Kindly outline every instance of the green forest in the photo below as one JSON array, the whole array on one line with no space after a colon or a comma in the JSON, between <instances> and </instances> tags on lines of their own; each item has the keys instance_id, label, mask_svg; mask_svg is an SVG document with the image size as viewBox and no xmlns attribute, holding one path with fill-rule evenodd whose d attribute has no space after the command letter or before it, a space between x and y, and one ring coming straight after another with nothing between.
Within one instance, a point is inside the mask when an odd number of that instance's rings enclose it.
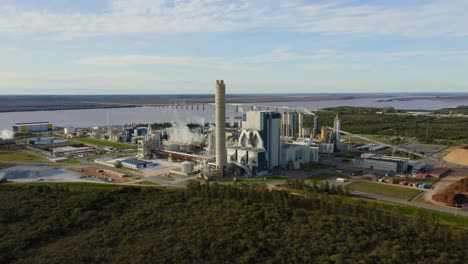
<instances>
[{"instance_id":1,"label":"green forest","mask_svg":"<svg viewBox=\"0 0 468 264\"><path fill-rule=\"evenodd\" d=\"M334 108L328 108L317 112L320 126L333 126L333 120L337 112L341 115L341 126L343 130L357 134L376 134L397 137L415 137L420 141L426 143L438 143L443 144L460 143L464 144L468 143L468 118L458 117L413 116L403 115L397 115L397 111L391 108L386 108L382 109L378 108L356 107L338 107ZM314 117L307 114L304 119L304 126L313 127ZM377 114L377 112L390 113L388 114Z\"/></svg>"},{"instance_id":2,"label":"green forest","mask_svg":"<svg viewBox=\"0 0 468 264\"><path fill-rule=\"evenodd\" d=\"M430 217L404 217L398 207L391 211L348 202L341 191L332 192L316 190L300 181L289 181L288 185L293 191L278 190L270 191L262 184L237 184L229 185L192 183L185 189L145 188L90 184L0 184L0 263L341 263L465 263L468 238L466 226L447 226Z\"/></svg>"}]
</instances>

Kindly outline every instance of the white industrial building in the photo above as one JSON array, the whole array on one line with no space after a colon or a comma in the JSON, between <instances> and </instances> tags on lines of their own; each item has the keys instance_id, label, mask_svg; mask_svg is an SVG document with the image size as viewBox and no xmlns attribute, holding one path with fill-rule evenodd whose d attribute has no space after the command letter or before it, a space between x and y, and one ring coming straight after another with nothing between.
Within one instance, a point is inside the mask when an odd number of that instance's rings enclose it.
<instances>
[{"instance_id":1,"label":"white industrial building","mask_svg":"<svg viewBox=\"0 0 468 264\"><path fill-rule=\"evenodd\" d=\"M304 145L300 145L284 144L281 153L281 163L282 167L297 169L300 169L302 165L303 165L310 162L311 147Z\"/></svg>"},{"instance_id":2,"label":"white industrial building","mask_svg":"<svg viewBox=\"0 0 468 264\"><path fill-rule=\"evenodd\" d=\"M285 127L281 125L281 114L276 112L264 111L250 111L243 114L242 130L237 145L228 148L228 155L227 162L234 163L239 166L243 166L248 169L252 176L261 176L267 174L272 168L279 167L288 167L298 169L303 165L310 162L319 160L319 147L315 146L310 146L310 140L302 142L302 144L290 144L282 145L281 138L281 129ZM291 128L288 133L293 133Z\"/></svg>"},{"instance_id":3,"label":"white industrial building","mask_svg":"<svg viewBox=\"0 0 468 264\"><path fill-rule=\"evenodd\" d=\"M76 128L72 127L65 127L64 130L64 134L68 135L69 134L76 134L77 130Z\"/></svg>"},{"instance_id":4,"label":"white industrial building","mask_svg":"<svg viewBox=\"0 0 468 264\"><path fill-rule=\"evenodd\" d=\"M153 157L155 151L160 149L161 147L161 133L158 131L154 131L152 130L150 125L149 125L147 130L147 134L137 141L138 147L138 155L136 155L140 158L149 158Z\"/></svg>"},{"instance_id":5,"label":"white industrial building","mask_svg":"<svg viewBox=\"0 0 468 264\"><path fill-rule=\"evenodd\" d=\"M244 113L242 120L242 130L237 145L230 147L227 151L227 162L234 163L239 166L244 167L253 176L261 176L267 174L272 168L280 166L281 156L281 143L280 134L281 116L279 113L266 111L251 111Z\"/></svg>"},{"instance_id":6,"label":"white industrial building","mask_svg":"<svg viewBox=\"0 0 468 264\"><path fill-rule=\"evenodd\" d=\"M52 131L53 129L53 124L49 122L34 122L30 123L16 123L13 127L13 132L18 133L35 133Z\"/></svg>"},{"instance_id":7,"label":"white industrial building","mask_svg":"<svg viewBox=\"0 0 468 264\"><path fill-rule=\"evenodd\" d=\"M259 137L263 145L257 147L265 149L268 169L279 166L280 164L281 140L280 135L281 119L281 115L280 113L264 111L252 111L246 112L243 116L243 131L241 134L239 141L243 140L247 140L247 136L243 136L245 130L253 130L258 131ZM241 146L246 145L246 142L242 142L245 144L240 144Z\"/></svg>"},{"instance_id":8,"label":"white industrial building","mask_svg":"<svg viewBox=\"0 0 468 264\"><path fill-rule=\"evenodd\" d=\"M76 157L82 157L91 155L95 154L95 150L93 148L89 147L82 147L64 146L66 147L61 147L53 148L52 151L52 156L55 157L65 157L69 158Z\"/></svg>"},{"instance_id":9,"label":"white industrial building","mask_svg":"<svg viewBox=\"0 0 468 264\"><path fill-rule=\"evenodd\" d=\"M122 160L121 162L123 167L124 167L136 170L146 168L153 167L155 163L151 162L137 159L128 159L126 160Z\"/></svg>"}]
</instances>

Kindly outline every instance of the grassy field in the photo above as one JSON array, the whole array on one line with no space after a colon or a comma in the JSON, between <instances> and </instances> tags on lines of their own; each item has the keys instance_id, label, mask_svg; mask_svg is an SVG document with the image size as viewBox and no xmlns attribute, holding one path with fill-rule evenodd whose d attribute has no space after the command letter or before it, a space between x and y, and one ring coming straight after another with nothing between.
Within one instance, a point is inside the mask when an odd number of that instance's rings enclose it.
<instances>
[{"instance_id":1,"label":"grassy field","mask_svg":"<svg viewBox=\"0 0 468 264\"><path fill-rule=\"evenodd\" d=\"M135 184L138 185L154 185L156 186L160 184L151 181L145 180L142 181Z\"/></svg>"},{"instance_id":2,"label":"grassy field","mask_svg":"<svg viewBox=\"0 0 468 264\"><path fill-rule=\"evenodd\" d=\"M90 144L105 147L110 147L124 149L136 149L137 147L133 145L122 143L115 142L103 140L88 138L78 138L74 140L87 144Z\"/></svg>"},{"instance_id":3,"label":"grassy field","mask_svg":"<svg viewBox=\"0 0 468 264\"><path fill-rule=\"evenodd\" d=\"M408 205L408 206L399 205L391 202L386 201L369 199L361 197L346 197L342 199L365 206L378 208L390 212L397 210L404 216L411 217L421 216L435 219L439 221L443 224L454 225L461 226L468 229L468 217L459 215L457 216L451 213L442 212L423 208L420 208Z\"/></svg>"},{"instance_id":4,"label":"grassy field","mask_svg":"<svg viewBox=\"0 0 468 264\"><path fill-rule=\"evenodd\" d=\"M40 156L33 154L25 152L19 151L9 151L7 152L0 152L0 162L10 163L21 162L39 162L42 160Z\"/></svg>"},{"instance_id":5,"label":"grassy field","mask_svg":"<svg viewBox=\"0 0 468 264\"><path fill-rule=\"evenodd\" d=\"M402 187L394 185L377 183L364 181L358 181L348 184L347 188L352 191L357 191L367 193L402 199L410 199L415 196L422 192L419 190Z\"/></svg>"},{"instance_id":6,"label":"grassy field","mask_svg":"<svg viewBox=\"0 0 468 264\"><path fill-rule=\"evenodd\" d=\"M384 155L391 156L406 158L409 158L413 160L418 160L422 159L422 157L411 154L409 156L408 153L402 152L394 152L394 154L391 150L384 152Z\"/></svg>"},{"instance_id":7,"label":"grassy field","mask_svg":"<svg viewBox=\"0 0 468 264\"><path fill-rule=\"evenodd\" d=\"M10 163L4 163L0 162L0 168L2 168L7 167L11 165Z\"/></svg>"},{"instance_id":8,"label":"grassy field","mask_svg":"<svg viewBox=\"0 0 468 264\"><path fill-rule=\"evenodd\" d=\"M414 178L405 179L401 177L395 176L388 176L384 178L387 179L392 179L400 181L406 181L412 183L425 183L430 186L439 180L438 178L430 178L422 180L423 179L412 179Z\"/></svg>"}]
</instances>

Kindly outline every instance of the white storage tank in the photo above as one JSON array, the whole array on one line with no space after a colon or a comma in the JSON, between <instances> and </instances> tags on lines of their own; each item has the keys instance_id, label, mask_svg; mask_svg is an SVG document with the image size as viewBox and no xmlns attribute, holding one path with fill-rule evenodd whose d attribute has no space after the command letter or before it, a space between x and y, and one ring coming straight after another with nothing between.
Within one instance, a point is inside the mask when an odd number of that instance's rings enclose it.
<instances>
[{"instance_id":1,"label":"white storage tank","mask_svg":"<svg viewBox=\"0 0 468 264\"><path fill-rule=\"evenodd\" d=\"M76 132L76 128L72 127L68 127L64 128L64 133L67 134L75 134Z\"/></svg>"},{"instance_id":2,"label":"white storage tank","mask_svg":"<svg viewBox=\"0 0 468 264\"><path fill-rule=\"evenodd\" d=\"M181 172L184 173L188 174L192 172L193 172L193 163L188 161L185 161L181 163Z\"/></svg>"}]
</instances>

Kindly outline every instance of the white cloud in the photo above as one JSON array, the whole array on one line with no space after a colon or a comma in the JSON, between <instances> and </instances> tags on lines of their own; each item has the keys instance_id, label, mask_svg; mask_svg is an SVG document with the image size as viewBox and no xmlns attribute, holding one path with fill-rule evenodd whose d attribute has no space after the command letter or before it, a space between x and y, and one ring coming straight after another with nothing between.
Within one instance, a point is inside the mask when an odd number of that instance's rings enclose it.
<instances>
[{"instance_id":1,"label":"white cloud","mask_svg":"<svg viewBox=\"0 0 468 264\"><path fill-rule=\"evenodd\" d=\"M268 64L295 60L297 58L297 54L284 48L276 48L270 53L263 54L252 56L248 56L236 58L230 58L206 56L165 56L143 55L131 55L109 56L102 56L83 58L74 62L83 65L114 66L145 65L169 65L195 67L213 68L222 69L250 69L251 64Z\"/></svg>"},{"instance_id":2,"label":"white cloud","mask_svg":"<svg viewBox=\"0 0 468 264\"><path fill-rule=\"evenodd\" d=\"M462 56L468 56L468 50L415 50L399 51L391 52L393 51L385 52L380 51L378 52L340 52L333 50L321 50L311 54L309 57L313 59L366 59L371 58L378 59L395 60L399 60L404 58L423 57L430 57L443 59L448 58L454 58Z\"/></svg>"},{"instance_id":3,"label":"white cloud","mask_svg":"<svg viewBox=\"0 0 468 264\"><path fill-rule=\"evenodd\" d=\"M111 0L109 9L103 13L84 13L76 12L60 13L43 10L34 10L11 6L0 6L0 32L14 34L35 34L68 37L99 35L143 34L148 35L179 32L215 32L238 31L253 29L261 29L295 31L329 34L390 35L412 37L448 36L453 37L468 36L468 16L464 15L468 7L468 2L463 0L442 1L438 0L423 4L410 6L388 7L373 3L350 6L338 3L330 4L308 4L298 0L285 2L277 0L239 1L195 0L165 1L161 0Z\"/></svg>"},{"instance_id":4,"label":"white cloud","mask_svg":"<svg viewBox=\"0 0 468 264\"><path fill-rule=\"evenodd\" d=\"M189 66L215 66L222 62L222 59L218 57L185 56L159 56L137 55L125 55L121 56L102 56L86 58L81 59L77 61L78 64L87 65L99 65L104 66L108 65L112 66L133 65L157 64L166 65Z\"/></svg>"},{"instance_id":5,"label":"white cloud","mask_svg":"<svg viewBox=\"0 0 468 264\"><path fill-rule=\"evenodd\" d=\"M117 94L140 93L158 94L171 93L191 94L212 93L215 77L211 75L193 79L189 82L182 79L173 79L155 75L128 71L96 73L58 72L44 72L0 72L0 94L78 94ZM378 76L361 79L353 79L330 77L317 75L299 78L287 78L271 76L257 76L253 78L246 78L233 75L228 71L222 73L223 78L227 81L230 93L285 92L285 87L290 87L287 92L328 92L332 93L347 92L374 92L378 90L406 92L427 91L437 91L443 86L446 92L464 91L467 87L466 82L450 78L439 78L435 76L424 79L404 79L384 78L382 82L382 77Z\"/></svg>"},{"instance_id":6,"label":"white cloud","mask_svg":"<svg viewBox=\"0 0 468 264\"><path fill-rule=\"evenodd\" d=\"M0 90L2 94L14 94L20 91L27 94L39 94L45 92L40 87L47 87L47 93L70 93L75 94L79 91L85 93L82 89L89 89L92 93L98 89L102 92L111 93L116 89L128 88L132 86L135 88L141 88L150 87L150 85L162 82L158 77L132 72L110 72L100 73L56 72L0 72Z\"/></svg>"}]
</instances>

